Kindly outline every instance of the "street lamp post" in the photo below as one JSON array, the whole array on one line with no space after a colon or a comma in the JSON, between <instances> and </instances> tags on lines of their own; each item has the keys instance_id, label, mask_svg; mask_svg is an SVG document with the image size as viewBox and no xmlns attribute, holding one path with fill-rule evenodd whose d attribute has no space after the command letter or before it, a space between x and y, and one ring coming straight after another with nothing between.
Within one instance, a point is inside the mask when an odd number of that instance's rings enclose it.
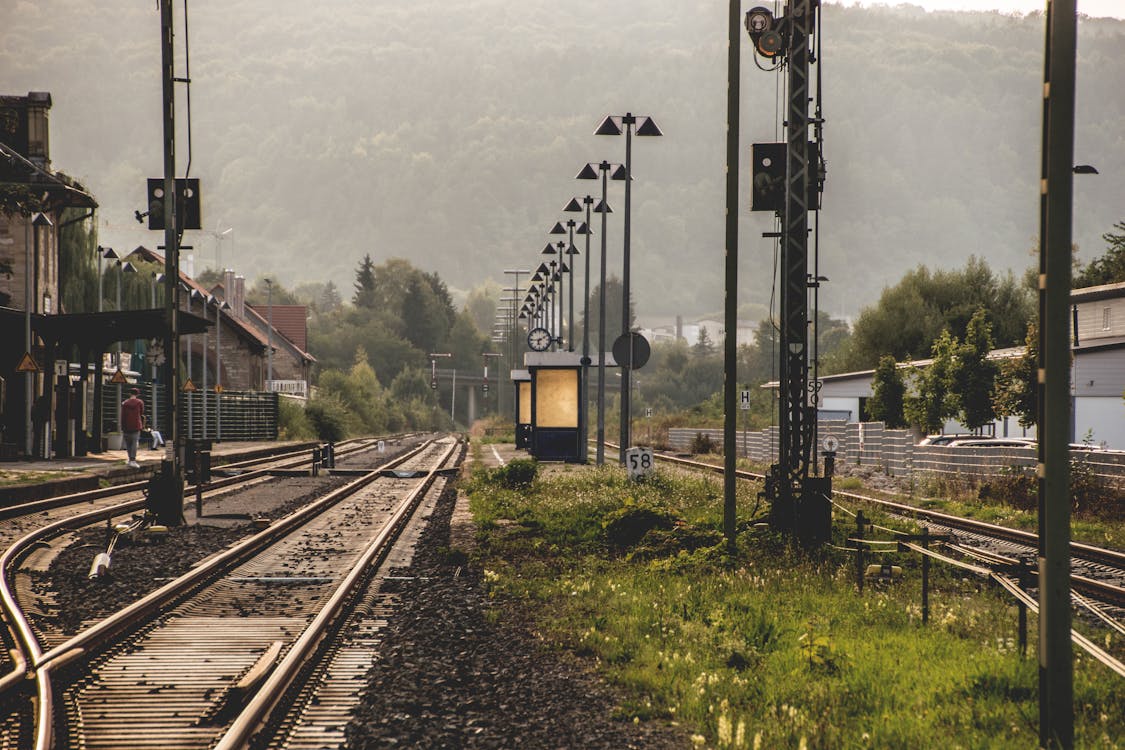
<instances>
[{"instance_id":1,"label":"street lamp post","mask_svg":"<svg viewBox=\"0 0 1125 750\"><path fill-rule=\"evenodd\" d=\"M216 440L222 441L221 432L222 379L221 336L222 324L221 319L222 311L231 309L230 304L225 300L216 301L216 423Z\"/></svg>"},{"instance_id":2,"label":"street lamp post","mask_svg":"<svg viewBox=\"0 0 1125 750\"><path fill-rule=\"evenodd\" d=\"M273 338L272 307L272 280L268 279L264 280L267 285L268 292L267 297L268 329L267 366L267 374L266 391L272 390Z\"/></svg>"},{"instance_id":3,"label":"street lamp post","mask_svg":"<svg viewBox=\"0 0 1125 750\"><path fill-rule=\"evenodd\" d=\"M221 275L223 271L223 267L221 259L222 245L227 235L234 231L233 226L221 231L210 232L215 239L216 263L216 270Z\"/></svg>"},{"instance_id":4,"label":"street lamp post","mask_svg":"<svg viewBox=\"0 0 1125 750\"><path fill-rule=\"evenodd\" d=\"M626 140L625 175L625 201L623 259L623 296L622 333L627 334L631 331L630 308L630 251L631 229L630 221L631 207L631 142L634 131L639 136L662 136L661 132L651 117L634 115L629 113L623 116L607 116L595 132L598 135L620 135L624 132ZM630 427L630 395L629 382L631 366L631 362L621 364L621 432L620 461L624 464L626 451L631 444Z\"/></svg>"},{"instance_id":5,"label":"street lamp post","mask_svg":"<svg viewBox=\"0 0 1125 750\"><path fill-rule=\"evenodd\" d=\"M590 236L592 232L590 227L591 211L594 201L593 197L588 194L581 198L573 198L563 210L567 212L581 212L584 205L586 218L577 230L578 235L585 235L585 255L583 309L583 339L581 364L582 368L582 401L583 405L580 432L580 458L585 463L588 459L588 425L589 381L589 366L591 362L589 351L590 245Z\"/></svg>"},{"instance_id":6,"label":"street lamp post","mask_svg":"<svg viewBox=\"0 0 1125 750\"><path fill-rule=\"evenodd\" d=\"M152 428L158 430L160 429L158 416L160 411L157 407L157 389L156 385L157 375L157 370L156 357L152 356L151 349L146 352L150 363L151 402ZM162 283L164 279L164 274L156 271L151 272L150 297L152 309L157 309L156 289L158 284Z\"/></svg>"},{"instance_id":7,"label":"street lamp post","mask_svg":"<svg viewBox=\"0 0 1125 750\"><path fill-rule=\"evenodd\" d=\"M605 415L605 387L606 315L605 311L606 295L606 262L607 216L612 210L607 201L607 192L609 171L614 165L607 161L596 163L587 163L577 175L577 179L599 179L598 171L601 171L602 197L592 212L601 214L601 248L599 302L598 385L596 447L596 465L604 465Z\"/></svg>"},{"instance_id":8,"label":"street lamp post","mask_svg":"<svg viewBox=\"0 0 1125 750\"><path fill-rule=\"evenodd\" d=\"M119 256L116 260L116 264L118 268L118 280L116 292L116 310L119 314L122 310L122 290L124 273L136 273L136 268L128 261L123 262ZM122 350L120 338L116 343L117 369L121 371L122 365L122 361L121 356ZM122 394L122 384L118 383L115 388L116 392L116 403L119 404L123 401ZM118 424L118 431L123 432L122 425Z\"/></svg>"}]
</instances>

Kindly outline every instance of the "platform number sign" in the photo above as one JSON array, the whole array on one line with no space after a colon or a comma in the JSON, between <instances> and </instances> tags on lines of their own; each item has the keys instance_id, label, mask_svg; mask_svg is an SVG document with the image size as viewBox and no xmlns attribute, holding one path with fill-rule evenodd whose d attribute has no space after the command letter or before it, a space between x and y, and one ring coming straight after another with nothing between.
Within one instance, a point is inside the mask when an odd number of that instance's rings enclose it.
<instances>
[{"instance_id":1,"label":"platform number sign","mask_svg":"<svg viewBox=\"0 0 1125 750\"><path fill-rule=\"evenodd\" d=\"M629 473L630 479L636 480L646 476L651 473L654 467L654 458L653 449L646 447L634 447L626 450L625 455L625 465Z\"/></svg>"}]
</instances>

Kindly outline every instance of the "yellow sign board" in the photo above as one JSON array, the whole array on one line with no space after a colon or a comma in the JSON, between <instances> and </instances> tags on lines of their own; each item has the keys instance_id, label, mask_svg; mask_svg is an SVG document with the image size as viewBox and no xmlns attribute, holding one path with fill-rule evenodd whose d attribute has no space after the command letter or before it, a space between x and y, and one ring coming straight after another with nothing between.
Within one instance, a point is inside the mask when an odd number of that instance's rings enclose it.
<instances>
[{"instance_id":1,"label":"yellow sign board","mask_svg":"<svg viewBox=\"0 0 1125 750\"><path fill-rule=\"evenodd\" d=\"M193 392L197 390L197 389L192 380L188 379L185 383L182 390L185 392Z\"/></svg>"},{"instance_id":2,"label":"yellow sign board","mask_svg":"<svg viewBox=\"0 0 1125 750\"><path fill-rule=\"evenodd\" d=\"M41 371L30 353L25 353L16 367L16 372L31 373L37 373Z\"/></svg>"},{"instance_id":3,"label":"yellow sign board","mask_svg":"<svg viewBox=\"0 0 1125 750\"><path fill-rule=\"evenodd\" d=\"M108 383L115 384L127 384L128 380L121 369L118 369L110 379Z\"/></svg>"}]
</instances>

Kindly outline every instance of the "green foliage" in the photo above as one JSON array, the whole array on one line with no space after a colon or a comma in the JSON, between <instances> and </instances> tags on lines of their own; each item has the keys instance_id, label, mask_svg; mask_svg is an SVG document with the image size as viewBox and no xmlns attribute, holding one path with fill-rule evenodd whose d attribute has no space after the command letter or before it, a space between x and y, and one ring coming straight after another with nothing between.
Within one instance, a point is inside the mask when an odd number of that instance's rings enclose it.
<instances>
[{"instance_id":1,"label":"green foliage","mask_svg":"<svg viewBox=\"0 0 1125 750\"><path fill-rule=\"evenodd\" d=\"M280 398L278 403L279 407L278 421L279 425L279 439L286 440L309 440L318 436L312 422L308 417L304 408L294 400L286 398Z\"/></svg>"},{"instance_id":2,"label":"green foliage","mask_svg":"<svg viewBox=\"0 0 1125 750\"><path fill-rule=\"evenodd\" d=\"M650 531L659 530L668 531L674 527L675 518L665 510L658 507L641 506L627 500L625 504L607 514L603 522L607 541L610 547L619 552L623 551L639 543Z\"/></svg>"},{"instance_id":3,"label":"green foliage","mask_svg":"<svg viewBox=\"0 0 1125 750\"><path fill-rule=\"evenodd\" d=\"M843 661L843 656L829 633L820 632L818 624L811 622L806 625L806 630L798 637L799 649L805 660L810 670L822 670L828 673L835 673L841 668Z\"/></svg>"},{"instance_id":4,"label":"green foliage","mask_svg":"<svg viewBox=\"0 0 1125 750\"><path fill-rule=\"evenodd\" d=\"M714 454L714 453L721 452L721 448L717 450L715 444L708 433L698 432L693 436L689 451L693 454L700 455Z\"/></svg>"},{"instance_id":5,"label":"green foliage","mask_svg":"<svg viewBox=\"0 0 1125 750\"><path fill-rule=\"evenodd\" d=\"M539 465L534 459L514 459L503 466L496 468L493 472L492 480L496 482L500 487L511 490L522 490L531 487L538 475Z\"/></svg>"},{"instance_id":6,"label":"green foliage","mask_svg":"<svg viewBox=\"0 0 1125 750\"><path fill-rule=\"evenodd\" d=\"M76 221L86 210L66 209L60 214L59 243L59 261L60 311L67 313L91 312L97 310L97 225L91 221Z\"/></svg>"},{"instance_id":7,"label":"green foliage","mask_svg":"<svg viewBox=\"0 0 1125 750\"><path fill-rule=\"evenodd\" d=\"M605 284L606 308L605 322L606 328L606 339L605 351L610 351L613 343L623 332L622 322L623 302L623 286L619 278L610 273ZM598 351L600 317L599 319L601 284L592 284L589 301L590 323L589 331L591 351ZM631 323L635 319L635 300L630 300L629 313ZM582 319L579 314L576 310L576 318Z\"/></svg>"},{"instance_id":8,"label":"green foliage","mask_svg":"<svg viewBox=\"0 0 1125 750\"><path fill-rule=\"evenodd\" d=\"M1027 324L1024 351L1020 356L1001 361L993 394L993 410L998 417L1016 416L1020 425L1025 428L1035 425L1037 421L1038 382L1037 378L1038 340L1038 326L1034 320Z\"/></svg>"},{"instance_id":9,"label":"green foliage","mask_svg":"<svg viewBox=\"0 0 1125 750\"><path fill-rule=\"evenodd\" d=\"M306 407L305 412L307 418L319 439L334 442L342 440L356 432L359 426L352 417L344 404L334 397L329 395L310 400Z\"/></svg>"},{"instance_id":10,"label":"green foliage","mask_svg":"<svg viewBox=\"0 0 1125 750\"><path fill-rule=\"evenodd\" d=\"M983 309L997 346L1011 346L1017 344L1034 310L1032 295L1009 273L1002 276L995 275L983 260L971 256L963 270L929 270L925 265L909 272L894 286L884 290L876 306L863 309L856 323L844 361L850 370L873 367L884 354L891 354L898 361L925 357L942 331L948 331L955 338L963 337L973 316Z\"/></svg>"},{"instance_id":11,"label":"green foliage","mask_svg":"<svg viewBox=\"0 0 1125 750\"><path fill-rule=\"evenodd\" d=\"M1114 227L1119 233L1106 232L1102 237L1108 247L1103 255L1094 259L1076 272L1073 281L1073 287L1077 288L1122 282L1125 281L1125 221L1115 223Z\"/></svg>"},{"instance_id":12,"label":"green foliage","mask_svg":"<svg viewBox=\"0 0 1125 750\"><path fill-rule=\"evenodd\" d=\"M502 286L494 281L489 279L471 289L467 297L464 309L480 335L491 335L498 307L502 296Z\"/></svg>"},{"instance_id":13,"label":"green foliage","mask_svg":"<svg viewBox=\"0 0 1125 750\"><path fill-rule=\"evenodd\" d=\"M701 545L689 550L670 541L683 529L702 540L719 526L719 479L674 475L646 485L631 485L619 471L589 469L580 473L550 473L525 492L511 492L475 476L470 487L470 505L481 529L477 556L497 617L531 625L549 646L577 654L622 691L621 719L673 721L695 735L695 745L723 748L931 747L936 736L948 746L1018 748L1035 744L1035 729L1024 720L1035 711L1035 662L1018 658L1010 637L997 637L997 623L1014 625L1017 614L1011 602L940 566L931 573L931 624L921 627L917 588L917 556L891 552L913 582L854 594L854 558L828 550L809 556L788 547L771 535L743 534L733 560ZM1078 744L1092 745L1122 733L1125 686L1106 678L1103 668L1084 658L1075 664ZM602 521L644 507L684 520L671 530L649 529L630 555L606 557ZM749 513L754 486L739 495L739 514Z\"/></svg>"},{"instance_id":14,"label":"green foliage","mask_svg":"<svg viewBox=\"0 0 1125 750\"><path fill-rule=\"evenodd\" d=\"M954 416L958 410L958 400L954 388L953 378L955 363L956 340L946 328L933 343L930 366L914 370L915 395L907 397L905 407L906 418L912 423L919 426L927 432L936 432L941 430L946 420Z\"/></svg>"},{"instance_id":15,"label":"green foliage","mask_svg":"<svg viewBox=\"0 0 1125 750\"><path fill-rule=\"evenodd\" d=\"M888 428L897 429L907 426L904 414L905 381L893 357L885 354L880 360L873 377L872 387L873 395L867 402L867 412L871 419L884 422Z\"/></svg>"},{"instance_id":16,"label":"green foliage","mask_svg":"<svg viewBox=\"0 0 1125 750\"><path fill-rule=\"evenodd\" d=\"M374 264L369 254L365 254L356 272L352 302L354 306L371 309L375 306L375 283Z\"/></svg>"},{"instance_id":17,"label":"green foliage","mask_svg":"<svg viewBox=\"0 0 1125 750\"><path fill-rule=\"evenodd\" d=\"M990 325L987 320L985 311L981 308L973 316L968 325L964 340L956 349L956 359L952 376L953 386L958 398L961 423L975 431L994 420L993 394L999 369L998 365L987 357L993 348Z\"/></svg>"}]
</instances>

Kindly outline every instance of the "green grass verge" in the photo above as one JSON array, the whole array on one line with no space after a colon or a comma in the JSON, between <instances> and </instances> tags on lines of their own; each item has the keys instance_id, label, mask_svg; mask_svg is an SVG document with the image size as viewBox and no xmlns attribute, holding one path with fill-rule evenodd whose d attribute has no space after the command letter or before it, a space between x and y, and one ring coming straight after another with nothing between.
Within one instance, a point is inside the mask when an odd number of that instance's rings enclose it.
<instances>
[{"instance_id":1,"label":"green grass verge","mask_svg":"<svg viewBox=\"0 0 1125 750\"><path fill-rule=\"evenodd\" d=\"M66 472L50 471L20 471L0 470L0 487L15 486L45 482L50 480L69 477L74 475Z\"/></svg>"},{"instance_id":2,"label":"green grass verge","mask_svg":"<svg viewBox=\"0 0 1125 750\"><path fill-rule=\"evenodd\" d=\"M902 580L856 594L851 554L828 549L811 554L790 548L770 532L746 523L757 512L754 486L740 482L739 517L742 522L736 555L728 556L721 541L722 488L718 478L657 473L651 481L634 486L618 470L586 468L541 476L525 491L503 489L488 470L478 470L468 482L472 509L480 527L477 557L499 614L528 621L550 644L588 659L626 695L619 718L677 722L702 746L722 748L1028 748L1037 743L1037 669L1034 657L1020 659L1015 645L1017 609L993 589L941 566L934 566L930 625L921 625L918 559L904 554L876 556L904 567ZM1118 747L1125 734L1125 682L1088 659L1078 658L1075 667L1076 722L1079 747ZM1036 634L1032 620L1029 637L1033 653Z\"/></svg>"}]
</instances>

